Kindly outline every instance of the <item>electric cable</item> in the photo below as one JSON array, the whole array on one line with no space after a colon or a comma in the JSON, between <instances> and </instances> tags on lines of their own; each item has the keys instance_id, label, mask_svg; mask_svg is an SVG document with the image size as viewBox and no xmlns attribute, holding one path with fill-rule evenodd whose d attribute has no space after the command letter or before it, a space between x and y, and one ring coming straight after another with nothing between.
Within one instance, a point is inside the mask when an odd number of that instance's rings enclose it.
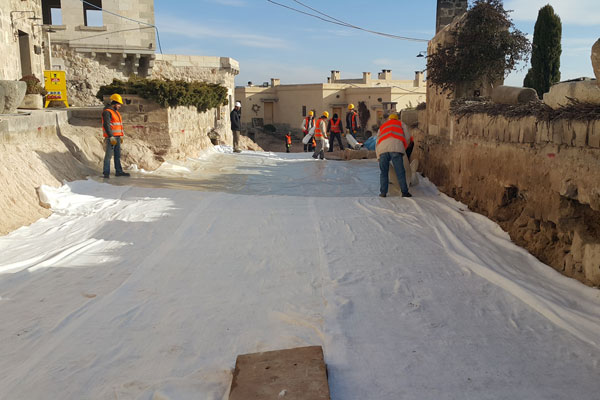
<instances>
[{"instance_id":1,"label":"electric cable","mask_svg":"<svg viewBox=\"0 0 600 400\"><path fill-rule=\"evenodd\" d=\"M399 40L404 40L418 42L429 42L429 40L396 35L392 34L375 31L357 26L338 19L330 16L303 3L296 0L292 0L295 2L309 9L328 18L325 18L318 15L303 11L272 0L266 0L269 2L278 6L289 9L296 12L316 18L329 23L363 31L377 35Z\"/></svg>"},{"instance_id":2,"label":"electric cable","mask_svg":"<svg viewBox=\"0 0 600 400\"><path fill-rule=\"evenodd\" d=\"M118 17L127 20L152 27L156 30L157 39L160 53L163 54L162 52L162 48L160 40L159 30L157 26L146 22L133 19L104 9L103 8L89 2L85 0L80 0L82 3L94 8L98 10Z\"/></svg>"}]
</instances>

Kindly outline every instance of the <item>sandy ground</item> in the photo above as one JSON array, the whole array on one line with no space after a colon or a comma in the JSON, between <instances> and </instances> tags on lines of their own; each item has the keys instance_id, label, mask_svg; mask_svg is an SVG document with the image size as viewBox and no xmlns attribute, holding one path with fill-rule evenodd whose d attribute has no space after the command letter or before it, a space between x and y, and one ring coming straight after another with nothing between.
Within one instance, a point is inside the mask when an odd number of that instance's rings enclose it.
<instances>
[{"instance_id":1,"label":"sandy ground","mask_svg":"<svg viewBox=\"0 0 600 400\"><path fill-rule=\"evenodd\" d=\"M332 399L592 399L598 397L600 362L600 292L562 276L510 242L509 237L494 223L444 195L425 180L411 190L415 198L378 198L378 165L372 160L341 162L308 160L305 154L231 153L227 148L184 163L167 163L151 174L135 172L132 179L82 180L43 190L55 214L0 238L0 338L0 399L226 399L237 354L310 345L324 346Z\"/></svg>"}]
</instances>

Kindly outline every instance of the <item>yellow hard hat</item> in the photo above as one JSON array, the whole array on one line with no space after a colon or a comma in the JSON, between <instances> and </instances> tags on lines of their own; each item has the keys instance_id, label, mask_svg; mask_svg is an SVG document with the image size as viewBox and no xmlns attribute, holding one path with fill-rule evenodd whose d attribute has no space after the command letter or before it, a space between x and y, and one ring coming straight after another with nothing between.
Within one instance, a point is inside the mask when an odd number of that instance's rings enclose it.
<instances>
[{"instance_id":1,"label":"yellow hard hat","mask_svg":"<svg viewBox=\"0 0 600 400\"><path fill-rule=\"evenodd\" d=\"M398 120L399 118L397 113L394 112L390 114L388 118L390 120Z\"/></svg>"},{"instance_id":2,"label":"yellow hard hat","mask_svg":"<svg viewBox=\"0 0 600 400\"><path fill-rule=\"evenodd\" d=\"M354 109L355 105L354 107L354 103L353 105L352 103L348 105L348 110L350 110Z\"/></svg>"},{"instance_id":3,"label":"yellow hard hat","mask_svg":"<svg viewBox=\"0 0 600 400\"><path fill-rule=\"evenodd\" d=\"M309 111L309 116L314 116L314 111Z\"/></svg>"},{"instance_id":4,"label":"yellow hard hat","mask_svg":"<svg viewBox=\"0 0 600 400\"><path fill-rule=\"evenodd\" d=\"M327 118L329 118L329 112L328 111L324 111L323 113L323 117L324 116Z\"/></svg>"},{"instance_id":5,"label":"yellow hard hat","mask_svg":"<svg viewBox=\"0 0 600 400\"><path fill-rule=\"evenodd\" d=\"M110 96L110 100L118 103L122 105L123 103L123 101L121 95L117 94L114 94Z\"/></svg>"}]
</instances>

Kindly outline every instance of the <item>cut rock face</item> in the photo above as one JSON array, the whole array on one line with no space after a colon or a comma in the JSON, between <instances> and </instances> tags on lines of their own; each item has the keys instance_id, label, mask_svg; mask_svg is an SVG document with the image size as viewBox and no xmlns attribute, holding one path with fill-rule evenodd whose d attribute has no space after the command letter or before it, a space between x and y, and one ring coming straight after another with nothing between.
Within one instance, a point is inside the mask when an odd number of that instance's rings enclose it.
<instances>
[{"instance_id":1,"label":"cut rock face","mask_svg":"<svg viewBox=\"0 0 600 400\"><path fill-rule=\"evenodd\" d=\"M4 105L0 112L0 113L5 114L11 114L17 112L17 108L22 102L25 95L27 86L25 82L21 81L0 80L0 87L3 92Z\"/></svg>"}]
</instances>

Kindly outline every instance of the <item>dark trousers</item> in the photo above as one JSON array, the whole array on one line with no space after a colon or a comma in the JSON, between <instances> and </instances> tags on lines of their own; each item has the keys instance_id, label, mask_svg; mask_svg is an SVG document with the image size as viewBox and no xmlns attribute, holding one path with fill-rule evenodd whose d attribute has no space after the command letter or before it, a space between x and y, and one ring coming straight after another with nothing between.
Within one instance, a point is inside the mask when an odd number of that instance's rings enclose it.
<instances>
[{"instance_id":1,"label":"dark trousers","mask_svg":"<svg viewBox=\"0 0 600 400\"><path fill-rule=\"evenodd\" d=\"M123 172L120 160L120 154L121 156L120 147L120 138L117 138L117 144L113 146L110 143L110 138L105 138L105 154L103 166L103 175L110 175L110 161L114 154L114 164L116 173L121 173Z\"/></svg>"},{"instance_id":2,"label":"dark trousers","mask_svg":"<svg viewBox=\"0 0 600 400\"><path fill-rule=\"evenodd\" d=\"M341 151L343 148L341 137L341 133L336 133L330 132L329 147L330 147L328 151L333 153L334 141L337 138L338 143Z\"/></svg>"},{"instance_id":3,"label":"dark trousers","mask_svg":"<svg viewBox=\"0 0 600 400\"><path fill-rule=\"evenodd\" d=\"M290 153L291 144L290 146L290 144L286 144L286 153Z\"/></svg>"},{"instance_id":4,"label":"dark trousers","mask_svg":"<svg viewBox=\"0 0 600 400\"><path fill-rule=\"evenodd\" d=\"M408 193L408 188L406 180L405 171L403 160L403 153L395 152L387 152L380 155L379 161L380 169L380 194L387 194L389 182L389 165L391 161L394 168L401 188L401 192L404 194Z\"/></svg>"}]
</instances>

